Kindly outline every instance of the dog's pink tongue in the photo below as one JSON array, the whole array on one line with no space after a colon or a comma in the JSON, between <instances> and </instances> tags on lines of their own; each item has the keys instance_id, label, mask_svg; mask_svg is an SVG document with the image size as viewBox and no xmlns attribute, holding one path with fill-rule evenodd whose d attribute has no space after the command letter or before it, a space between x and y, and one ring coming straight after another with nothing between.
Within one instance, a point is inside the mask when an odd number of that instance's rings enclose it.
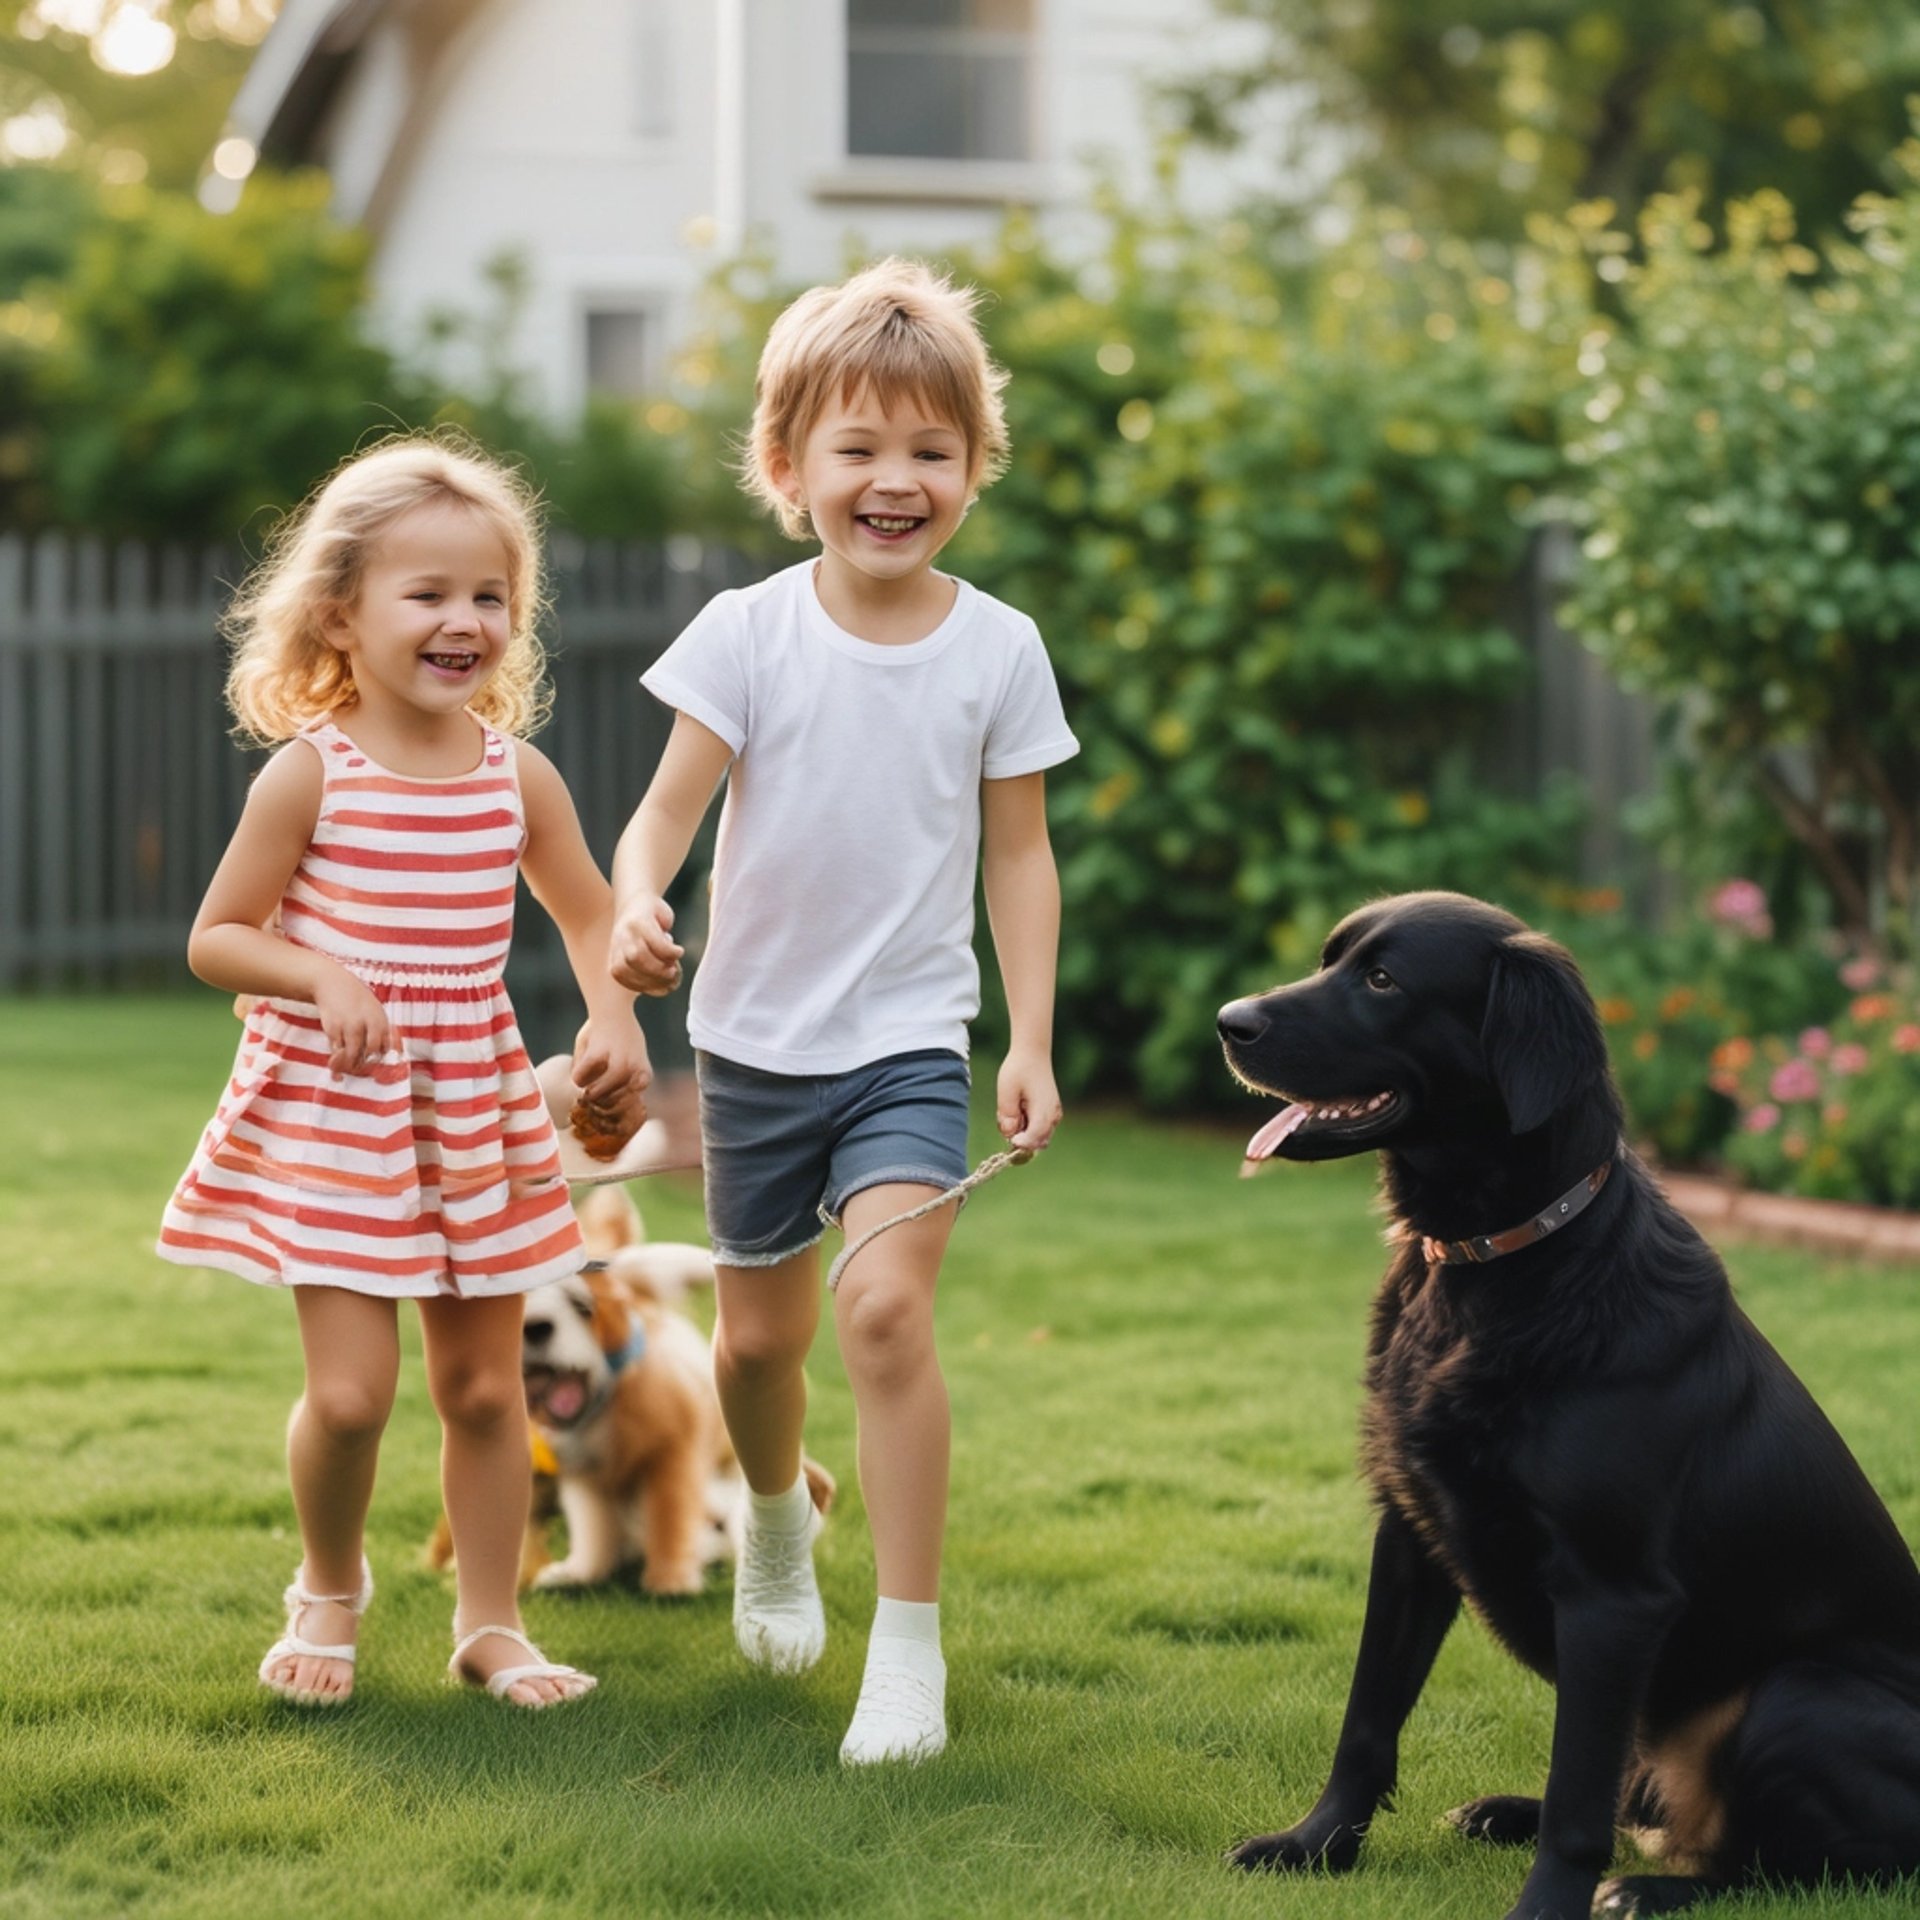
<instances>
[{"instance_id":1,"label":"dog's pink tongue","mask_svg":"<svg viewBox=\"0 0 1920 1920\"><path fill-rule=\"evenodd\" d=\"M1285 1140L1305 1122L1311 1110L1307 1104L1297 1103L1287 1107L1258 1130L1246 1146L1243 1176L1256 1171L1259 1165L1274 1154Z\"/></svg>"},{"instance_id":2,"label":"dog's pink tongue","mask_svg":"<svg viewBox=\"0 0 1920 1920\"><path fill-rule=\"evenodd\" d=\"M566 1421L576 1416L584 1405L585 1393L584 1384L576 1379L568 1378L556 1382L546 1396L545 1409L549 1416Z\"/></svg>"}]
</instances>

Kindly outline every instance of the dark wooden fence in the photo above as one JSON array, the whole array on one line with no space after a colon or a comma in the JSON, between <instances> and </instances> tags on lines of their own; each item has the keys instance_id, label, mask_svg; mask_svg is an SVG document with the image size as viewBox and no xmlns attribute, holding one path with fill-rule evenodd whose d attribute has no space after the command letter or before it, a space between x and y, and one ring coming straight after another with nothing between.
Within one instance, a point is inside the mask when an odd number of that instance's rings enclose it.
<instances>
[{"instance_id":1,"label":"dark wooden fence","mask_svg":"<svg viewBox=\"0 0 1920 1920\"><path fill-rule=\"evenodd\" d=\"M65 985L174 984L184 979L184 936L261 758L226 737L221 688L226 663L215 622L240 565L237 555L119 547L82 539L0 537L0 990ZM661 749L671 716L636 684L638 676L713 593L754 577L737 555L684 538L661 545L592 545L560 536L552 544L556 612L549 631L557 696L554 718L539 740L569 783L594 853L604 865ZM547 918L523 897L508 980L531 1047L542 1053L565 1047L580 1013L562 947ZM642 1004L659 1064L685 1060L684 1021Z\"/></svg>"}]
</instances>

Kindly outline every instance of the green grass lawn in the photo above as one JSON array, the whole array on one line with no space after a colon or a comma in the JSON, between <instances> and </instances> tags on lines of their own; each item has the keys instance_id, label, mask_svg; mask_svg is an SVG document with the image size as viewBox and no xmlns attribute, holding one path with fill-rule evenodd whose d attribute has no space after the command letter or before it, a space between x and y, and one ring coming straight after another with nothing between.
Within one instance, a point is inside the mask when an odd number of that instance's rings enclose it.
<instances>
[{"instance_id":1,"label":"green grass lawn","mask_svg":"<svg viewBox=\"0 0 1920 1920\"><path fill-rule=\"evenodd\" d=\"M8 1332L1 1368L0 1915L386 1916L743 1915L1275 1916L1380 1920L1504 1913L1526 1859L1471 1848L1436 1825L1444 1809L1482 1791L1535 1791L1544 1771L1552 1698L1469 1622L1456 1629L1404 1741L1399 1810L1379 1820L1360 1871L1344 1879L1248 1880L1220 1864L1226 1843L1297 1818L1317 1794L1337 1729L1360 1618L1370 1528L1352 1445L1365 1306L1381 1259L1368 1163L1236 1179L1238 1135L1075 1113L1046 1159L981 1193L954 1239L939 1314L957 1433L944 1616L953 1747L936 1766L843 1774L835 1755L857 1688L873 1575L852 1466L852 1407L828 1331L816 1351L810 1443L846 1491L818 1552L831 1636L825 1662L798 1681L749 1671L733 1653L725 1578L697 1602L651 1602L630 1588L529 1601L530 1626L552 1654L596 1669L602 1689L584 1706L535 1717L443 1687L451 1587L419 1562L437 1507L434 1427L409 1326L409 1363L385 1447L369 1545L380 1591L366 1623L357 1702L326 1718L275 1703L253 1681L298 1550L281 1458L281 1429L300 1377L291 1302L224 1275L165 1266L150 1251L161 1203L214 1103L235 1033L220 1000L13 1001L0 1010L0 1211ZM1911 1273L1739 1249L1733 1266L1750 1311L1828 1406L1912 1540L1920 1538L1914 1414L1920 1371L1920 1281ZM1744 1916L1912 1913L1912 1893L1750 1899L1724 1910ZM657 1238L699 1234L697 1188L657 1181L640 1194Z\"/></svg>"}]
</instances>

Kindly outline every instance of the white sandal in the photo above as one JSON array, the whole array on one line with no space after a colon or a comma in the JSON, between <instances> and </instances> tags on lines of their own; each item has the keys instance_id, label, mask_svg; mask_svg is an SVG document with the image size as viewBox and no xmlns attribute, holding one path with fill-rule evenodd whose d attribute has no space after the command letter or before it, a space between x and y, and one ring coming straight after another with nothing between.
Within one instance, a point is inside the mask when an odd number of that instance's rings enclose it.
<instances>
[{"instance_id":1,"label":"white sandal","mask_svg":"<svg viewBox=\"0 0 1920 1920\"><path fill-rule=\"evenodd\" d=\"M257 1675L261 1684L276 1695L303 1706L332 1706L344 1704L351 1698L351 1690L331 1694L296 1688L287 1681L271 1677L268 1670L282 1659L301 1656L341 1661L351 1667L357 1658L357 1644L320 1645L306 1640L296 1629L304 1610L321 1603L344 1606L356 1618L363 1615L373 1596L374 1584L370 1568L363 1556L361 1586L351 1595L318 1595L307 1590L303 1584L304 1562L282 1595L287 1615L287 1630L263 1658Z\"/></svg>"},{"instance_id":2,"label":"white sandal","mask_svg":"<svg viewBox=\"0 0 1920 1920\"><path fill-rule=\"evenodd\" d=\"M597 1678L565 1664L551 1663L521 1630L497 1624L474 1629L458 1639L447 1667L451 1680L465 1685L483 1685L494 1698L506 1699L511 1687L523 1680L539 1678L576 1678L586 1683L580 1689L563 1692L557 1699L529 1701L512 1700L508 1703L534 1711L583 1697L597 1686ZM488 1636L499 1636L516 1642L531 1657L530 1662L499 1669L483 1682L463 1668L462 1658L475 1643Z\"/></svg>"}]
</instances>

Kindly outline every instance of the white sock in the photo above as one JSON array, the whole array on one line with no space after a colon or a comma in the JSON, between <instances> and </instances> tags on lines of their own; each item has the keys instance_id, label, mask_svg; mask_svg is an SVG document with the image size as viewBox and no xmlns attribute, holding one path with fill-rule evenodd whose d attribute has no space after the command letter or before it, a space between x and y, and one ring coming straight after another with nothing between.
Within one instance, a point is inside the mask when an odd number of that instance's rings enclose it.
<instances>
[{"instance_id":1,"label":"white sock","mask_svg":"<svg viewBox=\"0 0 1920 1920\"><path fill-rule=\"evenodd\" d=\"M814 1511L810 1492L803 1472L788 1491L772 1495L763 1495L748 1488L749 1524L784 1533L796 1532L810 1525Z\"/></svg>"},{"instance_id":2,"label":"white sock","mask_svg":"<svg viewBox=\"0 0 1920 1920\"><path fill-rule=\"evenodd\" d=\"M922 1641L938 1652L940 1645L939 1604L897 1600L882 1596L877 1599L871 1634L875 1638L886 1637Z\"/></svg>"},{"instance_id":3,"label":"white sock","mask_svg":"<svg viewBox=\"0 0 1920 1920\"><path fill-rule=\"evenodd\" d=\"M824 1649L826 1627L811 1556L819 1521L803 1475L787 1493L769 1496L749 1492L749 1512L735 1577L733 1621L737 1643L750 1661L778 1672L797 1673L817 1663Z\"/></svg>"},{"instance_id":4,"label":"white sock","mask_svg":"<svg viewBox=\"0 0 1920 1920\"><path fill-rule=\"evenodd\" d=\"M944 1708L946 1666L939 1647L938 1603L905 1602L882 1597L878 1601L860 1698L840 1752L843 1765L865 1765L887 1760L922 1761L944 1750L947 1738Z\"/></svg>"}]
</instances>

